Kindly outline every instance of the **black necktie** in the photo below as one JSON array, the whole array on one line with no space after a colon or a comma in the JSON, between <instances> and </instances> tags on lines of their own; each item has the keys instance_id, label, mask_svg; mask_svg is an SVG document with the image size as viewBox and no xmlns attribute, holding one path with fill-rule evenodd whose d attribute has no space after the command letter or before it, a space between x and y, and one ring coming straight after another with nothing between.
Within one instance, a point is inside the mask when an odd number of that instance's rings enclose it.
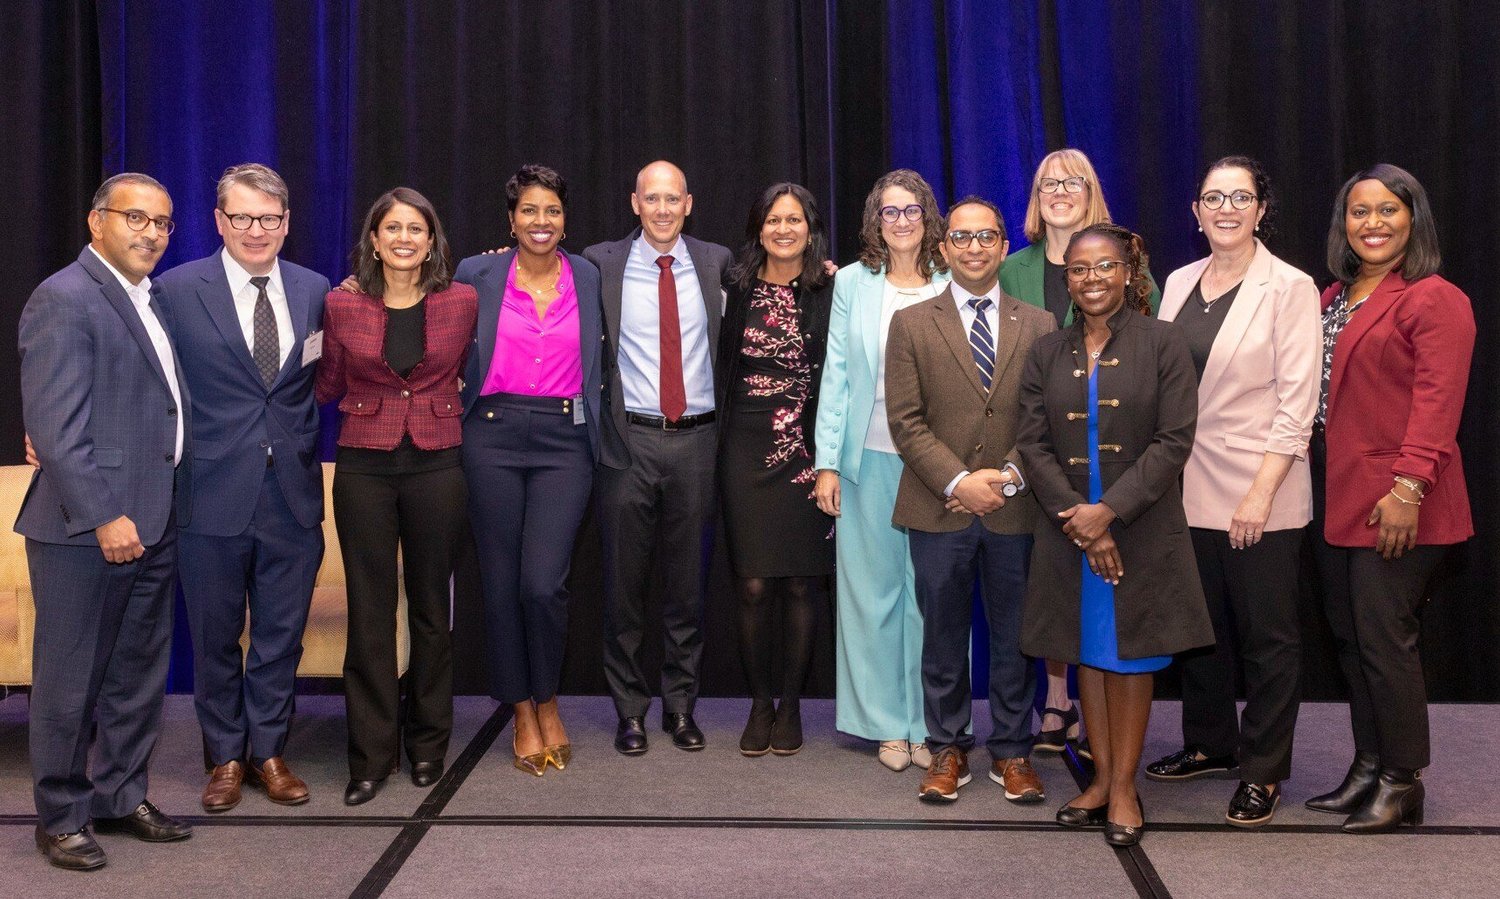
<instances>
[{"instance_id":1,"label":"black necktie","mask_svg":"<svg viewBox=\"0 0 1500 899\"><path fill-rule=\"evenodd\" d=\"M277 326L266 288L269 281L267 275L250 278L250 283L257 288L258 294L253 313L253 336L252 355L266 387L270 388L274 382L280 367L280 352Z\"/></svg>"}]
</instances>

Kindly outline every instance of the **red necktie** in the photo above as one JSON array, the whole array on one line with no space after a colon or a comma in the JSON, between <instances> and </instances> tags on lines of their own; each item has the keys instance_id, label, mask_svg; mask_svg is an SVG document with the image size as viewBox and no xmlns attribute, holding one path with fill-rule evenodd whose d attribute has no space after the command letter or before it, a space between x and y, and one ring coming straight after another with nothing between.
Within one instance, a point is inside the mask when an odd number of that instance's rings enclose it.
<instances>
[{"instance_id":1,"label":"red necktie","mask_svg":"<svg viewBox=\"0 0 1500 899\"><path fill-rule=\"evenodd\" d=\"M686 402L682 363L681 337L675 281L671 268L675 257L664 255L655 260L660 269L658 287L660 318L660 401L663 414L668 421L676 422L686 410Z\"/></svg>"}]
</instances>

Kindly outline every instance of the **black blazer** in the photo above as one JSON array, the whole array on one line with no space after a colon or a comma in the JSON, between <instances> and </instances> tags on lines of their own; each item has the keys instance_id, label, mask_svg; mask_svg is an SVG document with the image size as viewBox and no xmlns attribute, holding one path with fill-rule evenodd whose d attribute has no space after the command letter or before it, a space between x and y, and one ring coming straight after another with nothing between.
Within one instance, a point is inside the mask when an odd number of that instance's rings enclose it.
<instances>
[{"instance_id":1,"label":"black blazer","mask_svg":"<svg viewBox=\"0 0 1500 899\"><path fill-rule=\"evenodd\" d=\"M1180 476L1191 451L1197 415L1197 381L1186 340L1176 327L1126 308L1108 321L1112 334L1099 359L1097 400L1102 498L1118 516L1111 528L1126 573L1114 591L1119 654L1124 659L1166 655L1213 643L1214 638L1197 570L1181 496ZM1082 552L1063 533L1056 513L1089 500L1089 460L1086 357L1081 318L1065 329L1047 334L1034 342L1019 388L1021 411L1017 440L1027 480L1044 513L1037 521L1020 648L1030 656L1076 662L1079 657Z\"/></svg>"},{"instance_id":2,"label":"black blazer","mask_svg":"<svg viewBox=\"0 0 1500 899\"><path fill-rule=\"evenodd\" d=\"M602 446L599 464L618 470L630 468L631 459L622 386L617 361L622 312L624 271L632 245L642 232L638 226L630 236L618 241L599 243L585 249L582 256L599 269L605 326L604 388L604 422L601 427ZM716 367L719 333L723 311L723 292L733 260L731 251L721 245L700 241L686 234L682 235L696 271L707 314L710 361Z\"/></svg>"},{"instance_id":3,"label":"black blazer","mask_svg":"<svg viewBox=\"0 0 1500 899\"><path fill-rule=\"evenodd\" d=\"M798 328L803 337L804 352L812 365L807 398L799 420L809 456L814 454L814 424L817 418L818 393L822 378L822 368L825 357L834 282L830 278L821 288L804 288L799 281L793 281L791 286L796 290L799 313ZM721 416L729 415L734 392L731 388L738 376L744 333L753 286L748 287L729 286L717 356L719 363L715 368L715 388L716 404ZM719 433L721 441L726 430L721 426Z\"/></svg>"}]
</instances>

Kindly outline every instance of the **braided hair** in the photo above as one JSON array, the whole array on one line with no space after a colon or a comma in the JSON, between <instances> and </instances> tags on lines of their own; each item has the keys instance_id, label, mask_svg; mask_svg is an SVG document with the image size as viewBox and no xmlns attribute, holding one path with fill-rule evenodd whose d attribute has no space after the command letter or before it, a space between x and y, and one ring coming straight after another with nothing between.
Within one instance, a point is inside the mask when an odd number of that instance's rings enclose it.
<instances>
[{"instance_id":1,"label":"braided hair","mask_svg":"<svg viewBox=\"0 0 1500 899\"><path fill-rule=\"evenodd\" d=\"M1127 303L1143 315L1151 316L1150 302L1151 285L1147 275L1149 259L1142 238L1127 228L1111 222L1100 222L1082 229L1075 233L1069 241L1065 254L1071 251L1072 246L1079 240L1089 235L1105 237L1117 245L1126 264L1127 280L1125 290Z\"/></svg>"}]
</instances>

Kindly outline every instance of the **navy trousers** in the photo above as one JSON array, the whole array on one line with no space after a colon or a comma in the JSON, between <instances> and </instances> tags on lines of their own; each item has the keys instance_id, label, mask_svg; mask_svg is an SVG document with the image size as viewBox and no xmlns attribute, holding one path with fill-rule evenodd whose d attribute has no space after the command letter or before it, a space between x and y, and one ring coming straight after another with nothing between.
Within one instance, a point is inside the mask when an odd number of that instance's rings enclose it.
<instances>
[{"instance_id":1,"label":"navy trousers","mask_svg":"<svg viewBox=\"0 0 1500 899\"><path fill-rule=\"evenodd\" d=\"M565 645L569 597L566 586L576 535L587 508L593 480L593 462L585 425L574 423L572 400L498 394L480 398L464 423L463 462L469 494L468 510L479 558L487 634L487 667L491 696L502 702L547 701L557 693Z\"/></svg>"},{"instance_id":2,"label":"navy trousers","mask_svg":"<svg viewBox=\"0 0 1500 899\"><path fill-rule=\"evenodd\" d=\"M215 765L249 757L261 761L282 754L294 705L294 684L314 584L325 546L321 526L303 527L291 513L274 470L268 467L251 521L243 534L226 537L182 531L179 536L182 585L193 645L195 706L210 761ZM247 602L250 622L250 649L243 659L238 641L245 628Z\"/></svg>"},{"instance_id":3,"label":"navy trousers","mask_svg":"<svg viewBox=\"0 0 1500 899\"><path fill-rule=\"evenodd\" d=\"M50 544L27 539L26 550L36 609L29 743L35 802L40 823L50 835L79 831L93 817L119 817L131 813L147 796L147 765L159 734L172 631L172 607L177 565L177 528L170 520L160 541L132 563L109 564L98 547ZM91 733L94 724L92 770L89 764Z\"/></svg>"},{"instance_id":4,"label":"navy trousers","mask_svg":"<svg viewBox=\"0 0 1500 899\"><path fill-rule=\"evenodd\" d=\"M993 534L975 516L967 528L951 533L908 532L916 582L916 598L923 617L922 680L929 747L935 752L949 745L972 749L974 735L965 731L971 716L971 687L969 659L973 588L978 578L989 632L989 699L993 728L986 745L995 759L1029 756L1033 738L1031 719L1036 687L1035 668L1020 650L1021 622L1033 536Z\"/></svg>"}]
</instances>

